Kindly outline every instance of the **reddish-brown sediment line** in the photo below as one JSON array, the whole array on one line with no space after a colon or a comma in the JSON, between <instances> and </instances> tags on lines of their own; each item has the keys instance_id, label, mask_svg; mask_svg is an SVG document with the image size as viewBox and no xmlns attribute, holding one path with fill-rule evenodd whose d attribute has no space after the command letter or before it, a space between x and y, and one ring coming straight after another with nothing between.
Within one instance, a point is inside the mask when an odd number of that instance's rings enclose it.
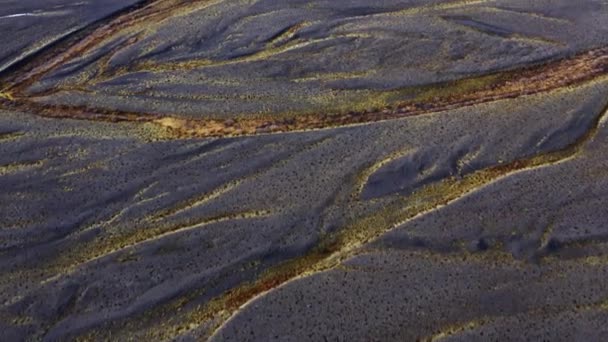
<instances>
[{"instance_id":1,"label":"reddish-brown sediment line","mask_svg":"<svg viewBox=\"0 0 608 342\"><path fill-rule=\"evenodd\" d=\"M111 122L155 122L162 116L158 115L129 112L125 112L84 107L77 107L65 105L46 105L31 101L18 98L4 98L0 97L0 109L11 110L21 112L32 113L42 117L61 119L70 119L96 121Z\"/></svg>"},{"instance_id":2,"label":"reddish-brown sediment line","mask_svg":"<svg viewBox=\"0 0 608 342\"><path fill-rule=\"evenodd\" d=\"M272 119L246 118L222 120L206 119L199 120L170 117L163 117L155 122L172 130L179 136L213 137L284 132L316 129L388 120L409 116L441 111L487 102L544 92L584 82L604 74L608 73L608 47L587 52L571 58L543 65L505 73L503 80L480 89L458 95L440 95L432 100L404 102L392 107L364 112L352 112L344 114L309 114L286 119ZM438 87L445 87L449 93L450 84L446 84Z\"/></svg>"},{"instance_id":3,"label":"reddish-brown sediment line","mask_svg":"<svg viewBox=\"0 0 608 342\"><path fill-rule=\"evenodd\" d=\"M185 2L182 0L150 0L148 1L143 1L140 8L127 12L114 18L107 23L95 29L74 44L69 46L63 50L59 46L56 50L61 50L59 53L52 52L50 56L43 56L30 64L25 71L21 70L12 77L3 81L7 84L11 85L3 91L14 93L19 93L48 73L67 62L84 54L91 48L100 42L109 37L128 27L144 20L152 20L157 21L165 18L180 5Z\"/></svg>"},{"instance_id":4,"label":"reddish-brown sediment line","mask_svg":"<svg viewBox=\"0 0 608 342\"><path fill-rule=\"evenodd\" d=\"M152 122L168 129L176 137L220 137L288 132L327 128L381 121L434 112L444 111L477 104L539 93L582 83L608 73L608 47L582 53L573 57L538 66L500 73L497 81L487 86L464 92L458 90L458 81L433 86L441 91L433 99L413 100L379 110L371 110L364 112L351 112L344 114L326 114L320 113L300 115L289 118L234 118L225 120L215 119L189 119L177 116L118 111L101 109L51 105L44 105L26 97L0 98L0 105L38 114L47 117L110 121L125 121Z\"/></svg>"}]
</instances>

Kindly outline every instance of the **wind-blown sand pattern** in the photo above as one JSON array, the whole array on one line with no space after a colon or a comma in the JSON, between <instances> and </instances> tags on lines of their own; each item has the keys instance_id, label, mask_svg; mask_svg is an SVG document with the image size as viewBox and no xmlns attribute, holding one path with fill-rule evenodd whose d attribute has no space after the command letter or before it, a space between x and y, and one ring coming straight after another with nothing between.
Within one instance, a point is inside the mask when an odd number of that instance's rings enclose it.
<instances>
[{"instance_id":1,"label":"wind-blown sand pattern","mask_svg":"<svg viewBox=\"0 0 608 342\"><path fill-rule=\"evenodd\" d=\"M293 341L604 340L608 338L608 249L608 158L608 2L601 0L494 0L284 1L264 0L36 1L6 1L0 7L0 119L0 341L130 340Z\"/></svg>"}]
</instances>

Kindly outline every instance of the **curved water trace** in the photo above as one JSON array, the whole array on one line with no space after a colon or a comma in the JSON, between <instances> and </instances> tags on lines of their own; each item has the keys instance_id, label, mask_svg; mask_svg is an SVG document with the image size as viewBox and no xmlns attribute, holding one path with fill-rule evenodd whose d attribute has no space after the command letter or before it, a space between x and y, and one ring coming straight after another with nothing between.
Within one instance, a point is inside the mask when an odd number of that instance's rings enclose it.
<instances>
[{"instance_id":1,"label":"curved water trace","mask_svg":"<svg viewBox=\"0 0 608 342\"><path fill-rule=\"evenodd\" d=\"M397 103L393 106L362 112L340 113L322 113L285 118L238 118L227 120L203 119L187 119L150 113L120 112L99 108L83 108L60 105L41 105L24 93L25 88L126 26L146 20L159 20L194 6L203 6L209 1L144 1L144 2L95 26L81 32L82 36L65 40L22 65L23 69L13 70L4 79L6 85L0 93L0 107L35 113L46 117L109 121L127 121L151 123L169 130L169 139L187 138L226 137L303 131L362 124L460 108L481 103L536 94L583 83L605 75L608 71L608 48L601 48L581 53L573 57L493 75L491 83L463 90L463 84L480 79L466 80L420 88L416 99ZM595 136L606 115L604 110L596 119L590 129L574 143L563 149L514 161L505 165L491 166L460 178L448 178L424 187L405 197L398 197L385 208L361 219L336 232L323 235L317 246L305 255L274 266L250 283L244 283L216 297L189 313L180 325L150 333L158 337L171 338L206 325L210 337L220 329L245 306L264 295L298 279L339 267L343 261L357 255L363 245L373 241L383 234L440 208L450 205L498 180L520 173L561 163L576 157ZM151 231L145 238L139 237L121 248L126 249L174 234L197 229L218 221L264 216L269 213L247 212L212 219L160 232ZM170 216L178 214L186 208L202 205L232 189L239 184L228 184L226 188L220 188L161 214ZM470 322L463 325L446 328L443 333L428 338L432 340L444 337L458 331L466 330L479 322ZM0 170L0 175L42 165L40 163L5 165ZM383 160L380 165L373 165L354 178L364 179L387 162ZM20 132L0 134L0 142L19 138ZM106 253L84 261L89 263L122 250L107 249ZM170 310L177 303L172 303L158 310ZM361 191L361 184L352 196L357 196Z\"/></svg>"}]
</instances>

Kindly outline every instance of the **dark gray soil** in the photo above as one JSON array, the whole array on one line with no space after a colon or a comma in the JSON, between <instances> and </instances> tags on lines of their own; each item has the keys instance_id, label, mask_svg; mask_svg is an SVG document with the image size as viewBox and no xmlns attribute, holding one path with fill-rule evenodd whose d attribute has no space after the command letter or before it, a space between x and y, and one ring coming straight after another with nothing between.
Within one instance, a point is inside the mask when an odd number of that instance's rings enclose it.
<instances>
[{"instance_id":1,"label":"dark gray soil","mask_svg":"<svg viewBox=\"0 0 608 342\"><path fill-rule=\"evenodd\" d=\"M178 138L151 122L106 122L49 118L14 107L0 89L0 341L132 340L289 341L608 341L608 158L608 78L604 75L587 82L550 91L388 121L308 131L210 139ZM485 1L396 0L378 1L193 1L179 4L162 20L141 22L123 28L29 84L24 91L36 103L124 110L196 118L354 110L403 100L413 87L516 68L608 45L608 2L599 0ZM124 13L136 12L135 1L0 1L0 74L15 75L50 48L69 47L71 40Z\"/></svg>"}]
</instances>

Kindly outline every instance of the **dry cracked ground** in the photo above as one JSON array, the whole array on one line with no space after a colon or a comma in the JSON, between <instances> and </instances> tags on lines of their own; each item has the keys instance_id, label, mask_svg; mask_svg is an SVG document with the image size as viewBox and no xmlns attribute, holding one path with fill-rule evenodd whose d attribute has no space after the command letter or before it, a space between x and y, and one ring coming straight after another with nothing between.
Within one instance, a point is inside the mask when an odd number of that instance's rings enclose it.
<instances>
[{"instance_id":1,"label":"dry cracked ground","mask_svg":"<svg viewBox=\"0 0 608 342\"><path fill-rule=\"evenodd\" d=\"M608 26L608 0L288 0L0 0L0 341L419 341L608 341Z\"/></svg>"}]
</instances>

